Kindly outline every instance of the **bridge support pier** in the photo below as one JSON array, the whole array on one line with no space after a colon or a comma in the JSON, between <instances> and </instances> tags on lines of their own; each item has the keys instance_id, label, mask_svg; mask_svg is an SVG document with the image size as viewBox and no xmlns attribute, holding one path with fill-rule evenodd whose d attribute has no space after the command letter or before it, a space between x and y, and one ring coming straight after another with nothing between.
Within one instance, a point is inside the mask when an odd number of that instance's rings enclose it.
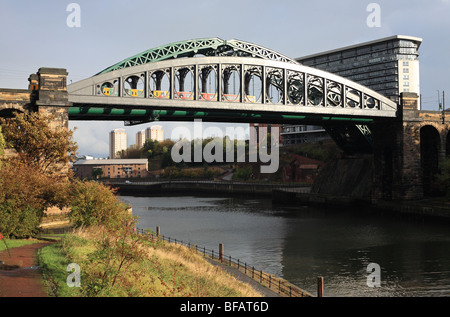
<instances>
[{"instance_id":1,"label":"bridge support pier","mask_svg":"<svg viewBox=\"0 0 450 317\"><path fill-rule=\"evenodd\" d=\"M38 85L37 98L35 102L39 113L55 115L55 120L52 124L55 126L63 127L68 129L70 103L68 101L68 96L66 79L68 74L66 69L56 68L40 68L37 74L32 74L30 77L30 86L37 81Z\"/></svg>"},{"instance_id":2,"label":"bridge support pier","mask_svg":"<svg viewBox=\"0 0 450 317\"><path fill-rule=\"evenodd\" d=\"M399 120L388 122L381 122L374 124L372 131L373 135L374 159L372 200L408 200L421 199L425 196L433 195L437 191L435 174L439 172L439 167L445 158L445 148L449 126L443 118L441 112L429 111L419 111L417 106L418 98L417 94L411 93L401 93L400 115Z\"/></svg>"},{"instance_id":3,"label":"bridge support pier","mask_svg":"<svg viewBox=\"0 0 450 317\"><path fill-rule=\"evenodd\" d=\"M70 104L68 100L67 84L66 83L67 73L66 69L56 68L40 68L38 72L30 75L28 79L29 83L28 89L0 89L0 116L5 117L10 117L14 115L14 112L21 112L28 113L37 112L45 114L52 114L56 116L55 120L50 124L54 127L63 127L68 129L69 111Z\"/></svg>"}]
</instances>

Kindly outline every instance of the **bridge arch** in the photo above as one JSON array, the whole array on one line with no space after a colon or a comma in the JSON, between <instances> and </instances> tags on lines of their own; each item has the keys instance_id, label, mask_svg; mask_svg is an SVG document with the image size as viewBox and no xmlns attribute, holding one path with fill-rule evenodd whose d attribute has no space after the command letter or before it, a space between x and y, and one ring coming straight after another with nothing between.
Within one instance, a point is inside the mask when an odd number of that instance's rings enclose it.
<instances>
[{"instance_id":1,"label":"bridge arch","mask_svg":"<svg viewBox=\"0 0 450 317\"><path fill-rule=\"evenodd\" d=\"M180 110L181 109L236 112L248 117L258 113L275 114L279 117L285 115L308 115L330 118L327 116L340 117L345 116L365 118L393 118L397 116L397 104L371 89L339 76L317 69L305 66L281 54L254 44L235 40L224 41L215 38L175 43L141 53L116 64L91 77L68 86L69 100L76 107L81 107L85 110L91 107L104 107L110 113L111 108Z\"/></svg>"},{"instance_id":2,"label":"bridge arch","mask_svg":"<svg viewBox=\"0 0 450 317\"><path fill-rule=\"evenodd\" d=\"M14 117L15 113L22 113L24 112L23 109L11 108L5 108L0 110L0 117L6 118L10 118Z\"/></svg>"},{"instance_id":3,"label":"bridge arch","mask_svg":"<svg viewBox=\"0 0 450 317\"><path fill-rule=\"evenodd\" d=\"M29 112L31 107L28 105L24 105L16 103L6 103L4 104L0 104L0 117L10 118L14 117L14 114L19 112L20 113Z\"/></svg>"},{"instance_id":4,"label":"bridge arch","mask_svg":"<svg viewBox=\"0 0 450 317\"><path fill-rule=\"evenodd\" d=\"M440 134L436 128L432 125L425 125L420 128L420 157L422 176L423 190L424 196L429 196L433 195L433 189L435 189L435 176L439 171L439 166L441 147L441 138Z\"/></svg>"}]
</instances>

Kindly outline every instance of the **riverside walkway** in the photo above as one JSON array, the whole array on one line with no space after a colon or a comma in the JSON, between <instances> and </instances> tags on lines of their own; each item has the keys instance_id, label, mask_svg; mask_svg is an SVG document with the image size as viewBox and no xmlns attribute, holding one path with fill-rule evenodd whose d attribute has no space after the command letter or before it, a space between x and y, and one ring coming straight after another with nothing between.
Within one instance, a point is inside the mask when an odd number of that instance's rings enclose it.
<instances>
[{"instance_id":1,"label":"riverside walkway","mask_svg":"<svg viewBox=\"0 0 450 317\"><path fill-rule=\"evenodd\" d=\"M9 252L6 250L0 252L0 259L4 262L0 264L0 297L47 297L47 293L45 288L41 271L38 265L37 257L37 253L39 249L50 244L50 242L43 242L10 249Z\"/></svg>"}]
</instances>

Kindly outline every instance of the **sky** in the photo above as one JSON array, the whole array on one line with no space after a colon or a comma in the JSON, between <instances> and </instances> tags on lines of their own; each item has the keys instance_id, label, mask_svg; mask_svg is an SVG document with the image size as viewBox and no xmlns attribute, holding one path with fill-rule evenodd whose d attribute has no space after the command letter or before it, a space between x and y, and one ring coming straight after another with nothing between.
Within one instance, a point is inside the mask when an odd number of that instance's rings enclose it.
<instances>
[{"instance_id":1,"label":"sky","mask_svg":"<svg viewBox=\"0 0 450 317\"><path fill-rule=\"evenodd\" d=\"M42 0L38 1L10 0L0 0L0 88L28 88L28 76L42 67L66 68L68 72L68 84L90 77L109 66L126 58L149 49L174 42L197 38L218 37L225 40L237 39L257 44L272 49L290 57L295 58L394 35L407 35L424 39L420 48L420 79L423 110L438 110L438 92L447 91L450 104L450 0L395 0L375 1L353 0L318 0L314 1L294 0L229 0L225 1L205 0L167 0L163 1L141 0L120 1L116 0ZM135 144L135 133L154 124L151 123L126 128L122 122L74 121L69 123L69 128L77 127L74 137L79 146L79 154L106 157L108 153L108 133L115 128L125 128L128 135L128 145ZM67 23L67 17L74 12L66 10L71 2L79 5L79 27L70 27ZM165 136L169 137L175 127L191 125L186 122L158 122L165 129ZM371 27L367 22L368 17L376 12L368 9L373 2L378 6L378 24ZM230 122L218 125L224 128L230 126Z\"/></svg>"}]
</instances>

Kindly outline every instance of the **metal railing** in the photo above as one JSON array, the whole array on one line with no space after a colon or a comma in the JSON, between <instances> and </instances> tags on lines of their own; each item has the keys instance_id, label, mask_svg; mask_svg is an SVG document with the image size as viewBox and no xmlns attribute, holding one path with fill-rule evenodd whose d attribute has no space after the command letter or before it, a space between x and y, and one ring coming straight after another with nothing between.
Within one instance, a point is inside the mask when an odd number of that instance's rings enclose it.
<instances>
[{"instance_id":1,"label":"metal railing","mask_svg":"<svg viewBox=\"0 0 450 317\"><path fill-rule=\"evenodd\" d=\"M156 233L151 231L138 228L136 228L136 233L148 237L154 241L164 241L184 246L192 250L206 258L213 260L237 269L242 273L263 285L264 286L284 297L313 297L313 295L305 291L283 279L276 276L257 269L253 266L248 265L246 262L242 262L241 260L228 255L223 254L223 245L219 245L219 251L213 249L209 249L193 244L159 234L159 227Z\"/></svg>"}]
</instances>

